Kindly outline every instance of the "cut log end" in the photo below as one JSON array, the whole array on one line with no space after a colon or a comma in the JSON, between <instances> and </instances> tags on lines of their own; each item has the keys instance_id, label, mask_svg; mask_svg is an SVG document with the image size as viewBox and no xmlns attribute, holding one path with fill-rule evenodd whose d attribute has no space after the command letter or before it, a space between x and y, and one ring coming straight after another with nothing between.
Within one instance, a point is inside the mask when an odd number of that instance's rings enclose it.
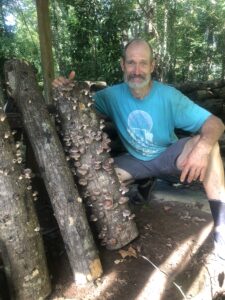
<instances>
[{"instance_id":1,"label":"cut log end","mask_svg":"<svg viewBox=\"0 0 225 300\"><path fill-rule=\"evenodd\" d=\"M91 281L98 279L100 276L101 278L101 276L103 272L100 260L101 259L97 258L91 262L89 266L90 271L91 275L90 273L90 279L88 276L88 280Z\"/></svg>"}]
</instances>

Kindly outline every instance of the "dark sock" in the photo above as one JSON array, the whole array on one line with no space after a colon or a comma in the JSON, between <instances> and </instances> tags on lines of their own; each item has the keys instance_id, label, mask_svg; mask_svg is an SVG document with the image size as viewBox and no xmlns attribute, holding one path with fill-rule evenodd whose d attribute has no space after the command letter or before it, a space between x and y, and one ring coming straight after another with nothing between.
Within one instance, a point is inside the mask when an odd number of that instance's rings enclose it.
<instances>
[{"instance_id":1,"label":"dark sock","mask_svg":"<svg viewBox=\"0 0 225 300\"><path fill-rule=\"evenodd\" d=\"M217 253L217 254L220 258L225 259L225 203L221 201L217 200L209 200L209 203L212 215L214 222L215 227L214 236L215 249Z\"/></svg>"}]
</instances>

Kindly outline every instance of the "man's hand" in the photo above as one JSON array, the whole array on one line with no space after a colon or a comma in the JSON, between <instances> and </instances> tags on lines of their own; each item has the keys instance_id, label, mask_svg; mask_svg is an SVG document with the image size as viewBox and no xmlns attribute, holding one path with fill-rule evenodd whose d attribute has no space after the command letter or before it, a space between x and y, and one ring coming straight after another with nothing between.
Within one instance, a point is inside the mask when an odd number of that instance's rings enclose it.
<instances>
[{"instance_id":1,"label":"man's hand","mask_svg":"<svg viewBox=\"0 0 225 300\"><path fill-rule=\"evenodd\" d=\"M68 78L62 76L55 78L53 82L52 81L52 86L56 88L60 86L69 84L70 83L74 80L75 76L75 72L73 71L71 71L71 72L68 77Z\"/></svg>"},{"instance_id":2,"label":"man's hand","mask_svg":"<svg viewBox=\"0 0 225 300\"><path fill-rule=\"evenodd\" d=\"M225 128L223 123L220 119L215 116L211 115L205 122L201 128L200 133L200 137L198 141L194 143L191 150L187 151L187 155L180 156L181 161L179 163L179 167L182 171L180 179L182 183L186 179L189 183L196 180L204 181L206 174L209 162L211 152L216 143L217 143Z\"/></svg>"},{"instance_id":3,"label":"man's hand","mask_svg":"<svg viewBox=\"0 0 225 300\"><path fill-rule=\"evenodd\" d=\"M202 182L204 180L208 166L209 161L209 157L211 149L205 145L201 145L199 142L192 150L187 156L183 162L181 162L182 172L181 171L180 182L184 182L186 179L188 183L198 180Z\"/></svg>"}]
</instances>

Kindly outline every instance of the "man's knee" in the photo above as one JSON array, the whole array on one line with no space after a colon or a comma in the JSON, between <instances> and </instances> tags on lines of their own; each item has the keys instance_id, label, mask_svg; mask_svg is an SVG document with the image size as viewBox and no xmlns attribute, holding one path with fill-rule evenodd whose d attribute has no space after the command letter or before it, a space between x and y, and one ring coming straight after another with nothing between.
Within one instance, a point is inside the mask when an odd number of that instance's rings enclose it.
<instances>
[{"instance_id":1,"label":"man's knee","mask_svg":"<svg viewBox=\"0 0 225 300\"><path fill-rule=\"evenodd\" d=\"M197 135L193 137L188 140L184 146L182 151L178 157L176 163L177 168L180 170L182 170L183 161L185 160L188 155L192 150L194 147L198 142L200 138L200 135Z\"/></svg>"},{"instance_id":2,"label":"man's knee","mask_svg":"<svg viewBox=\"0 0 225 300\"><path fill-rule=\"evenodd\" d=\"M220 155L220 147L218 141L213 147L211 153L211 155L212 157Z\"/></svg>"},{"instance_id":3,"label":"man's knee","mask_svg":"<svg viewBox=\"0 0 225 300\"><path fill-rule=\"evenodd\" d=\"M128 181L133 180L133 178L131 174L124 170L120 168L116 167L115 166L115 170L120 182L124 182Z\"/></svg>"}]
</instances>

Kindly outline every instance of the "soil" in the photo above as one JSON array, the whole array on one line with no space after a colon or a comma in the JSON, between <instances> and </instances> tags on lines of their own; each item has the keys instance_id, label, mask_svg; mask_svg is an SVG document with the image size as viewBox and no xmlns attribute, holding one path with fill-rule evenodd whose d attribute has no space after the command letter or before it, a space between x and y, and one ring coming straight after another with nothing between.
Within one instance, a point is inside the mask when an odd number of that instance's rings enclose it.
<instances>
[{"instance_id":1,"label":"soil","mask_svg":"<svg viewBox=\"0 0 225 300\"><path fill-rule=\"evenodd\" d=\"M131 205L131 209L136 215L136 221L139 231L139 237L120 251L110 251L98 245L99 253L104 272L104 276L95 282L82 287L75 286L63 244L57 232L47 235L45 241L48 251L47 253L53 286L53 292L48 300L66 299L87 300L114 300L127 299L132 300L136 299L141 300L171 300L194 299L208 300L212 299L210 289L205 288L205 278L207 271L204 267L204 259L211 251L213 246L212 239L212 220L211 215L202 202L198 194L198 189L192 189L192 196L184 197L190 189L186 187L178 191L174 190L172 194L162 189L162 193L151 194L151 201L147 201L139 205ZM175 191L177 198L173 200L173 195ZM216 299L224 299L220 297Z\"/></svg>"},{"instance_id":2,"label":"soil","mask_svg":"<svg viewBox=\"0 0 225 300\"><path fill-rule=\"evenodd\" d=\"M204 266L204 259L212 250L212 219L208 209L204 194L198 188L192 187L158 186L144 202L140 205L131 205L131 210L136 214L136 221L139 231L139 237L124 248L116 251L109 251L97 244L104 273L102 277L95 282L84 286L76 286L73 281L73 277L62 240L55 220L52 213L51 206L47 203L43 203L39 209L38 213L41 217L41 223L53 290L48 300L59 300L63 299L72 300L162 300L180 300L185 299L212 300L210 288L205 286L207 271ZM225 298L217 297L221 300Z\"/></svg>"}]
</instances>

